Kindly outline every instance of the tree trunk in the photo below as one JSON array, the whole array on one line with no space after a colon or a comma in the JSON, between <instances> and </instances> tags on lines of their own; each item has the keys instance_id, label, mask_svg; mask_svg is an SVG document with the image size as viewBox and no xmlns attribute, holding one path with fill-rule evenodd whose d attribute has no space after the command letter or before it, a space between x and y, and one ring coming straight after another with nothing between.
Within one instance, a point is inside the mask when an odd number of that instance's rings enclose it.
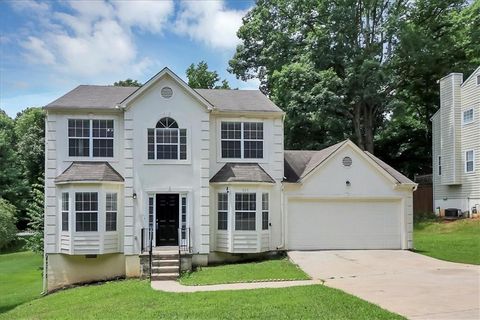
<instances>
[{"instance_id":1,"label":"tree trunk","mask_svg":"<svg viewBox=\"0 0 480 320\"><path fill-rule=\"evenodd\" d=\"M357 103L354 107L353 118L353 122L354 132L357 143L358 146L362 149L364 149L364 142L361 127L362 127L361 120L361 105Z\"/></svg>"},{"instance_id":2,"label":"tree trunk","mask_svg":"<svg viewBox=\"0 0 480 320\"><path fill-rule=\"evenodd\" d=\"M365 104L364 113L364 142L365 146L364 150L365 150L373 154L374 152L374 133L373 135L374 127L373 110L372 106L366 105Z\"/></svg>"}]
</instances>

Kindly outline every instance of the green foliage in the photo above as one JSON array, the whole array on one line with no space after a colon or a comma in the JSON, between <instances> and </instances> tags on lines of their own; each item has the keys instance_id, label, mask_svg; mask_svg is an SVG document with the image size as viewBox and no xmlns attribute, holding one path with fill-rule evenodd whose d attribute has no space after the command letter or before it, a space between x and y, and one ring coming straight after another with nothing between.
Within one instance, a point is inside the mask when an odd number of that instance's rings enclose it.
<instances>
[{"instance_id":1,"label":"green foliage","mask_svg":"<svg viewBox=\"0 0 480 320\"><path fill-rule=\"evenodd\" d=\"M16 220L15 213L16 215L16 208L11 204L7 200L0 198L0 249L5 247L13 241L16 237L17 229L15 224Z\"/></svg>"},{"instance_id":2,"label":"green foliage","mask_svg":"<svg viewBox=\"0 0 480 320\"><path fill-rule=\"evenodd\" d=\"M26 248L34 252L43 252L44 245L44 195L43 186L44 180L40 177L38 183L32 186L32 200L29 204L27 210L27 214L29 219L28 228L34 234L26 239Z\"/></svg>"},{"instance_id":3,"label":"green foliage","mask_svg":"<svg viewBox=\"0 0 480 320\"><path fill-rule=\"evenodd\" d=\"M256 5L244 18L237 35L242 40L229 64L229 70L242 80L259 78L262 90L286 112L285 129L286 148L316 149L350 137L362 148L371 151L409 176L431 172L431 127L430 118L437 110L439 95L437 80L451 72L463 72L468 76L480 63L480 1L469 2L465 0L423 0L411 2L382 0L374 2L366 0L358 1L258 0Z\"/></svg>"},{"instance_id":4,"label":"green foliage","mask_svg":"<svg viewBox=\"0 0 480 320\"><path fill-rule=\"evenodd\" d=\"M125 79L127 80L122 80L115 82L114 81L114 86L129 87L141 87L142 85L141 83L136 80L133 80L129 78Z\"/></svg>"},{"instance_id":5,"label":"green foliage","mask_svg":"<svg viewBox=\"0 0 480 320\"><path fill-rule=\"evenodd\" d=\"M21 169L18 164L15 149L16 151L15 143L16 139L15 134L15 122L4 111L0 109L0 187L0 197L7 200L20 210L23 208L23 203L21 195L26 191L26 186L22 178Z\"/></svg>"},{"instance_id":6,"label":"green foliage","mask_svg":"<svg viewBox=\"0 0 480 320\"><path fill-rule=\"evenodd\" d=\"M222 80L220 85L217 84L220 80L218 73L215 71L208 71L208 64L204 61L200 61L196 66L193 63L187 68L186 73L188 81L188 85L192 88L213 89L230 89L229 83L226 79Z\"/></svg>"},{"instance_id":7,"label":"green foliage","mask_svg":"<svg viewBox=\"0 0 480 320\"><path fill-rule=\"evenodd\" d=\"M39 177L43 176L45 157L44 153L45 145L45 112L40 108L27 108L17 115L15 122L15 129L17 160L21 168L23 175L26 180L27 186L37 182Z\"/></svg>"}]
</instances>

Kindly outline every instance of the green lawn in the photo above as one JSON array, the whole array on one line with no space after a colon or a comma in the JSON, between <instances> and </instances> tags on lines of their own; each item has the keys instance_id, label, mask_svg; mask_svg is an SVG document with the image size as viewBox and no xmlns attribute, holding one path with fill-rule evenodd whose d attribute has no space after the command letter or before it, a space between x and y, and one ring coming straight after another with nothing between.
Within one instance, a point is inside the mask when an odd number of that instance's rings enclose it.
<instances>
[{"instance_id":1,"label":"green lawn","mask_svg":"<svg viewBox=\"0 0 480 320\"><path fill-rule=\"evenodd\" d=\"M210 267L203 267L194 272L186 273L181 277L180 282L186 285L202 285L228 283L243 282L251 282L273 280L283 279L284 280L305 280L310 279L299 267L292 263L287 259L278 259L251 263L234 264Z\"/></svg>"},{"instance_id":2,"label":"green lawn","mask_svg":"<svg viewBox=\"0 0 480 320\"><path fill-rule=\"evenodd\" d=\"M293 287L289 288L236 291L186 293L178 294L155 291L151 289L148 281L132 280L114 281L99 285L90 285L61 291L39 298L41 287L41 277L40 273L41 257L25 252L0 255L0 306L0 319L80 319L183 319L187 318L204 319L228 318L233 319L289 319L294 318L317 319L404 319L372 304L338 290L319 285Z\"/></svg>"},{"instance_id":3,"label":"green lawn","mask_svg":"<svg viewBox=\"0 0 480 320\"><path fill-rule=\"evenodd\" d=\"M429 221L419 222L415 224L414 231L414 247L417 252L436 258L449 261L456 262L474 264L480 265L480 219L465 219L452 222Z\"/></svg>"},{"instance_id":4,"label":"green lawn","mask_svg":"<svg viewBox=\"0 0 480 320\"><path fill-rule=\"evenodd\" d=\"M0 313L10 310L16 306L33 299L39 297L42 290L42 274L40 268L42 264L42 256L39 254L34 254L30 252L17 252L19 253L0 254Z\"/></svg>"},{"instance_id":5,"label":"green lawn","mask_svg":"<svg viewBox=\"0 0 480 320\"><path fill-rule=\"evenodd\" d=\"M177 294L153 291L147 281L129 280L125 281L115 281L101 285L81 287L58 292L22 305L4 315L0 315L0 319L15 319L30 318L34 319L67 318L98 319L184 319L188 318L197 319L289 319L293 318L326 319L401 319L401 317L383 310L376 306L337 290L320 285L285 288L281 289L264 289L241 291L207 292Z\"/></svg>"}]
</instances>

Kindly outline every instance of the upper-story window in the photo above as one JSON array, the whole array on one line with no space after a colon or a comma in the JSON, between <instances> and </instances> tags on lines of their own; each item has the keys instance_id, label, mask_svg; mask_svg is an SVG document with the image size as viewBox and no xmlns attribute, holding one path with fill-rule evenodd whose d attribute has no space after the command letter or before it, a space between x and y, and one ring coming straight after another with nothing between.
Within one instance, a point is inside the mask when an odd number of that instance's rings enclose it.
<instances>
[{"instance_id":1,"label":"upper-story window","mask_svg":"<svg viewBox=\"0 0 480 320\"><path fill-rule=\"evenodd\" d=\"M167 117L158 120L155 128L151 128L147 129L147 133L148 159L167 160L185 160L187 157L187 144L186 129L180 129L177 123L174 119Z\"/></svg>"},{"instance_id":2,"label":"upper-story window","mask_svg":"<svg viewBox=\"0 0 480 320\"><path fill-rule=\"evenodd\" d=\"M69 156L74 157L113 157L114 131L114 120L102 120L98 119L94 120L82 119L68 119Z\"/></svg>"},{"instance_id":3,"label":"upper-story window","mask_svg":"<svg viewBox=\"0 0 480 320\"><path fill-rule=\"evenodd\" d=\"M465 152L465 172L470 173L475 171L475 163L474 154L475 156L474 150L469 150Z\"/></svg>"},{"instance_id":4,"label":"upper-story window","mask_svg":"<svg viewBox=\"0 0 480 320\"><path fill-rule=\"evenodd\" d=\"M465 124L472 123L474 120L474 110L475 109L471 108L470 109L463 111L463 124Z\"/></svg>"},{"instance_id":5,"label":"upper-story window","mask_svg":"<svg viewBox=\"0 0 480 320\"><path fill-rule=\"evenodd\" d=\"M222 158L253 159L263 159L263 122L221 122L221 152Z\"/></svg>"}]
</instances>

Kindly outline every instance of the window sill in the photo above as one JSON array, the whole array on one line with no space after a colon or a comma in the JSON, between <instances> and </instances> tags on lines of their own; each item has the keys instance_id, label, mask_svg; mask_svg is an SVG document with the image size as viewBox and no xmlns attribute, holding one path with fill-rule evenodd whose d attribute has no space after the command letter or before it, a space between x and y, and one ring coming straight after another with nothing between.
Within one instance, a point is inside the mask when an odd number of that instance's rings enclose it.
<instances>
[{"instance_id":1,"label":"window sill","mask_svg":"<svg viewBox=\"0 0 480 320\"><path fill-rule=\"evenodd\" d=\"M119 161L120 160L116 160L115 157L105 158L107 157L100 157L96 158L88 157L68 157L67 159L62 162L72 162L76 161L91 162L101 162L118 163Z\"/></svg>"},{"instance_id":2,"label":"window sill","mask_svg":"<svg viewBox=\"0 0 480 320\"><path fill-rule=\"evenodd\" d=\"M217 161L219 163L235 162L246 163L266 163L269 161L265 158L247 158L249 159L241 158L218 158Z\"/></svg>"},{"instance_id":3,"label":"window sill","mask_svg":"<svg viewBox=\"0 0 480 320\"><path fill-rule=\"evenodd\" d=\"M147 160L142 163L144 165L189 165L191 164L191 160Z\"/></svg>"}]
</instances>

